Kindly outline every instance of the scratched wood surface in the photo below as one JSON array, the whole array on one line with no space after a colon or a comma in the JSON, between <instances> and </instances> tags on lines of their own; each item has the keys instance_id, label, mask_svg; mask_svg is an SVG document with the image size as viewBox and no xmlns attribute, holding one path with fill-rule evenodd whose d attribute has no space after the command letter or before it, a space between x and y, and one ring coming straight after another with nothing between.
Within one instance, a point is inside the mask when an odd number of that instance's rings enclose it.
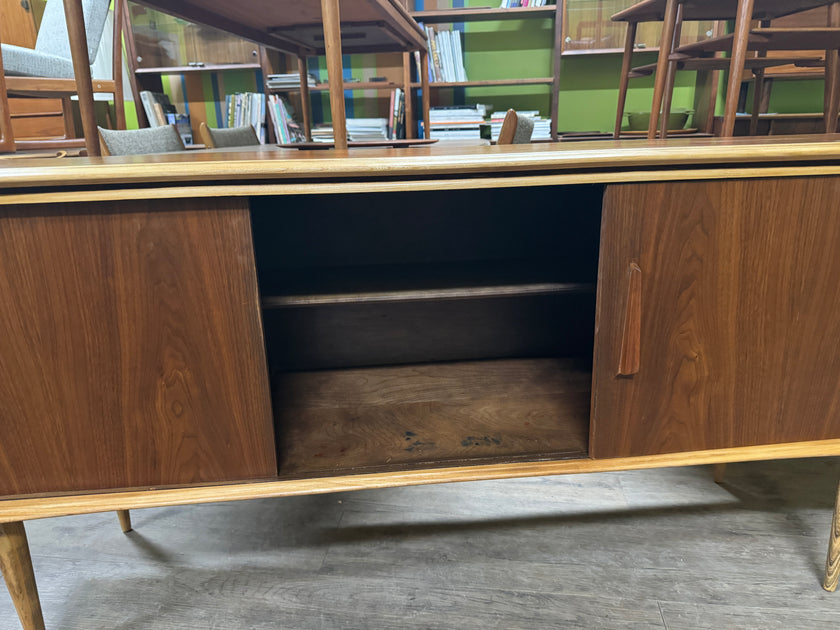
<instances>
[{"instance_id":1,"label":"scratched wood surface","mask_svg":"<svg viewBox=\"0 0 840 630\"><path fill-rule=\"evenodd\" d=\"M836 315L840 308L840 254L835 241L840 229L840 214L835 210L840 184L834 179L804 178L793 180L744 181L618 186L609 188L605 198L594 377L595 403L591 449L593 457L614 457L840 437L840 320ZM627 378L617 377L628 282L627 268L634 261L643 269L639 373Z\"/></svg>"},{"instance_id":2,"label":"scratched wood surface","mask_svg":"<svg viewBox=\"0 0 840 630\"><path fill-rule=\"evenodd\" d=\"M133 630L257 629L333 630L337 629L484 630L584 629L753 630L836 630L839 593L827 593L820 586L840 459L731 463L723 487L713 483L711 466L384 489L325 495L133 511L135 531L124 536L113 512L26 523L47 627L64 630L118 629ZM7 591L0 587L0 630L20 630Z\"/></svg>"},{"instance_id":3,"label":"scratched wood surface","mask_svg":"<svg viewBox=\"0 0 840 630\"><path fill-rule=\"evenodd\" d=\"M554 359L518 359L319 371L282 374L275 379L276 415L280 476L292 476L376 468L396 468L448 462L585 457L588 431L591 374L585 361Z\"/></svg>"}]
</instances>

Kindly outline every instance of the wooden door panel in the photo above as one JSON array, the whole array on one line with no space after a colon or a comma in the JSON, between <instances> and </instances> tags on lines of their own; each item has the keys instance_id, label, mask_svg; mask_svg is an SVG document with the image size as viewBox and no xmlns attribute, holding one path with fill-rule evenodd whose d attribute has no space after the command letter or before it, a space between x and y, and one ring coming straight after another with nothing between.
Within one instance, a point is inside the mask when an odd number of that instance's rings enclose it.
<instances>
[{"instance_id":1,"label":"wooden door panel","mask_svg":"<svg viewBox=\"0 0 840 630\"><path fill-rule=\"evenodd\" d=\"M626 185L609 187L605 197L599 279L591 451L594 457L628 456L835 438L840 437L840 249L836 246L840 235L840 178L803 178L791 179ZM641 289L638 371L630 376L618 376L627 315L631 263L640 267Z\"/></svg>"},{"instance_id":2,"label":"wooden door panel","mask_svg":"<svg viewBox=\"0 0 840 630\"><path fill-rule=\"evenodd\" d=\"M222 200L133 202L7 207L0 212L0 413L0 495L202 483L276 476L273 433L247 202Z\"/></svg>"}]
</instances>

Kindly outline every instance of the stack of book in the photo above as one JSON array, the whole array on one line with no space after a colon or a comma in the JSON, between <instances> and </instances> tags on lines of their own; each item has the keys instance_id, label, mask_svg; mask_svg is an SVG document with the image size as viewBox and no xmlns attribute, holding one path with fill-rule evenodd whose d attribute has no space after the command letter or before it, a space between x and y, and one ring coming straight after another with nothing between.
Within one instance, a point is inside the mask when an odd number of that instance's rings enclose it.
<instances>
[{"instance_id":1,"label":"stack of book","mask_svg":"<svg viewBox=\"0 0 840 630\"><path fill-rule=\"evenodd\" d=\"M193 136L189 114L179 114L167 95L163 93L145 90L140 92L141 101L150 126L164 126L170 124L175 125L185 145L193 145Z\"/></svg>"},{"instance_id":2,"label":"stack of book","mask_svg":"<svg viewBox=\"0 0 840 630\"><path fill-rule=\"evenodd\" d=\"M389 139L388 134L388 120L385 118L349 118L346 120L348 140L359 142L383 141Z\"/></svg>"},{"instance_id":3,"label":"stack of book","mask_svg":"<svg viewBox=\"0 0 840 630\"><path fill-rule=\"evenodd\" d=\"M261 143L265 143L265 124L266 104L265 95L261 93L247 92L243 93L230 94L226 96L226 106L227 116L225 127L236 127L250 125L256 130Z\"/></svg>"},{"instance_id":4,"label":"stack of book","mask_svg":"<svg viewBox=\"0 0 840 630\"><path fill-rule=\"evenodd\" d=\"M464 63L463 48L461 38L461 32L456 30L442 30L436 31L432 26L426 26L427 42L429 57L429 82L463 82L467 81Z\"/></svg>"},{"instance_id":5,"label":"stack of book","mask_svg":"<svg viewBox=\"0 0 840 630\"><path fill-rule=\"evenodd\" d=\"M268 109L269 113L278 143L285 144L305 141L305 137L300 126L294 119L292 115L292 109L289 103L285 98L275 95L269 95L268 100Z\"/></svg>"},{"instance_id":6,"label":"stack of book","mask_svg":"<svg viewBox=\"0 0 840 630\"><path fill-rule=\"evenodd\" d=\"M403 139L406 137L405 128L405 92L401 88L397 88L391 92L389 115L387 126L387 139Z\"/></svg>"},{"instance_id":7,"label":"stack of book","mask_svg":"<svg viewBox=\"0 0 840 630\"><path fill-rule=\"evenodd\" d=\"M450 139L480 139L480 125L485 122L486 105L480 104L473 106L434 107L430 109L430 138L443 140Z\"/></svg>"},{"instance_id":8,"label":"stack of book","mask_svg":"<svg viewBox=\"0 0 840 630\"><path fill-rule=\"evenodd\" d=\"M267 87L273 90L294 90L300 88L300 73L296 73L276 74L269 74L266 79ZM308 73L307 78L307 84L311 87L318 83L314 75Z\"/></svg>"},{"instance_id":9,"label":"stack of book","mask_svg":"<svg viewBox=\"0 0 840 630\"><path fill-rule=\"evenodd\" d=\"M534 128L532 133L531 140L550 140L550 132L551 120L546 118L542 118L538 110L517 110L517 115L520 116L530 117L534 123ZM493 141L497 140L506 114L505 110L495 113L491 117L491 136Z\"/></svg>"},{"instance_id":10,"label":"stack of book","mask_svg":"<svg viewBox=\"0 0 840 630\"><path fill-rule=\"evenodd\" d=\"M499 8L531 7L546 6L546 0L502 0Z\"/></svg>"}]
</instances>

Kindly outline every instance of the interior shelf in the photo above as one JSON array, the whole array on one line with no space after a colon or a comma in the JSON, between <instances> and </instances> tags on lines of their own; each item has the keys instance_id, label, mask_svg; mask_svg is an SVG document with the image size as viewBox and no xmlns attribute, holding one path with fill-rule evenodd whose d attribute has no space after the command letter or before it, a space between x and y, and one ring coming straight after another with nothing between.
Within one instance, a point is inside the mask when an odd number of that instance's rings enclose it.
<instances>
[{"instance_id":1,"label":"interior shelf","mask_svg":"<svg viewBox=\"0 0 840 630\"><path fill-rule=\"evenodd\" d=\"M540 7L490 8L470 8L422 11L415 11L411 13L412 17L419 22L430 23L445 23L475 21L494 21L514 19L530 19L553 18L556 11L556 5L549 5Z\"/></svg>"},{"instance_id":2,"label":"interior shelf","mask_svg":"<svg viewBox=\"0 0 840 630\"><path fill-rule=\"evenodd\" d=\"M595 285L591 282L556 281L556 264L549 260L529 260L525 261L495 261L402 265L375 265L356 267L334 267L297 270L276 271L262 283L263 307L269 309L300 306L384 302L407 302L425 300L446 300L492 298L565 293L588 293L594 295Z\"/></svg>"},{"instance_id":3,"label":"interior shelf","mask_svg":"<svg viewBox=\"0 0 840 630\"><path fill-rule=\"evenodd\" d=\"M538 77L536 78L502 79L494 80L478 80L455 82L434 82L429 84L430 89L441 88L464 87L481 87L504 86L531 85L551 85L554 79L550 77ZM421 83L412 83L411 88L421 88Z\"/></svg>"},{"instance_id":4,"label":"interior shelf","mask_svg":"<svg viewBox=\"0 0 840 630\"><path fill-rule=\"evenodd\" d=\"M239 64L234 63L232 64L209 64L182 66L166 67L150 67L144 68L138 67L134 73L141 75L146 74L150 75L161 74L178 74L200 72L214 72L232 70L253 70L260 69L260 64L256 63L247 64L243 63Z\"/></svg>"},{"instance_id":5,"label":"interior shelf","mask_svg":"<svg viewBox=\"0 0 840 630\"><path fill-rule=\"evenodd\" d=\"M540 358L462 362L284 373L275 376L274 387L280 476L296 477L446 465L587 457L591 369L586 363L572 359Z\"/></svg>"}]
</instances>

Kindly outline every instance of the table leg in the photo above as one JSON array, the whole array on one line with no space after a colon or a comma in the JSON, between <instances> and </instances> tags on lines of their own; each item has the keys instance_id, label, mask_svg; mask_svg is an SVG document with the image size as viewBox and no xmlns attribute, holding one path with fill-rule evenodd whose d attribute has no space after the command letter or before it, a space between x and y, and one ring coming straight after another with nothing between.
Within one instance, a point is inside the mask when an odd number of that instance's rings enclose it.
<instances>
[{"instance_id":1,"label":"table leg","mask_svg":"<svg viewBox=\"0 0 840 630\"><path fill-rule=\"evenodd\" d=\"M825 590L833 592L837 587L840 580L840 484L838 484L838 489L831 529L830 536L828 553L826 563L824 586Z\"/></svg>"},{"instance_id":2,"label":"table leg","mask_svg":"<svg viewBox=\"0 0 840 630\"><path fill-rule=\"evenodd\" d=\"M634 22L629 22L627 27L620 79L614 138L619 140L626 104L626 100L629 83L629 76L632 64L633 50L634 52L638 24Z\"/></svg>"},{"instance_id":3,"label":"table leg","mask_svg":"<svg viewBox=\"0 0 840 630\"><path fill-rule=\"evenodd\" d=\"M739 0L735 24L732 54L730 65L723 124L721 133L721 137L732 137L734 133L735 122L739 95L745 63L754 4L754 0Z\"/></svg>"},{"instance_id":4,"label":"table leg","mask_svg":"<svg viewBox=\"0 0 840 630\"><path fill-rule=\"evenodd\" d=\"M335 146L336 150L347 150L347 138L345 107L343 83L343 73L340 23L339 0L321 0L321 7L329 84L330 104L334 134Z\"/></svg>"},{"instance_id":5,"label":"table leg","mask_svg":"<svg viewBox=\"0 0 840 630\"><path fill-rule=\"evenodd\" d=\"M0 568L24 630L44 630L45 627L24 526L22 522L0 524Z\"/></svg>"},{"instance_id":6,"label":"table leg","mask_svg":"<svg viewBox=\"0 0 840 630\"><path fill-rule=\"evenodd\" d=\"M431 139L430 116L430 100L429 77L429 57L427 49L420 50L421 62L421 67L420 71L421 75L422 104L424 127L424 139Z\"/></svg>"},{"instance_id":7,"label":"table leg","mask_svg":"<svg viewBox=\"0 0 840 630\"><path fill-rule=\"evenodd\" d=\"M306 142L311 142L312 138L311 129L312 125L311 120L311 111L312 107L308 79L308 75L307 62L305 56L298 56L298 66L300 79L301 97L301 106L303 122L304 135Z\"/></svg>"},{"instance_id":8,"label":"table leg","mask_svg":"<svg viewBox=\"0 0 840 630\"><path fill-rule=\"evenodd\" d=\"M411 53L403 52L403 87L405 102L405 123L406 139L412 139L417 137L416 132L414 109L414 101L411 86L411 63L410 59Z\"/></svg>"},{"instance_id":9,"label":"table leg","mask_svg":"<svg viewBox=\"0 0 840 630\"><path fill-rule=\"evenodd\" d=\"M79 99L79 105L86 150L89 156L97 156L101 155L97 128L87 41L81 0L63 0L77 91Z\"/></svg>"},{"instance_id":10,"label":"table leg","mask_svg":"<svg viewBox=\"0 0 840 630\"><path fill-rule=\"evenodd\" d=\"M654 91L648 133L648 139L656 139L657 132L666 84L673 37L677 19L677 9L682 0L667 0L655 78Z\"/></svg>"}]
</instances>

